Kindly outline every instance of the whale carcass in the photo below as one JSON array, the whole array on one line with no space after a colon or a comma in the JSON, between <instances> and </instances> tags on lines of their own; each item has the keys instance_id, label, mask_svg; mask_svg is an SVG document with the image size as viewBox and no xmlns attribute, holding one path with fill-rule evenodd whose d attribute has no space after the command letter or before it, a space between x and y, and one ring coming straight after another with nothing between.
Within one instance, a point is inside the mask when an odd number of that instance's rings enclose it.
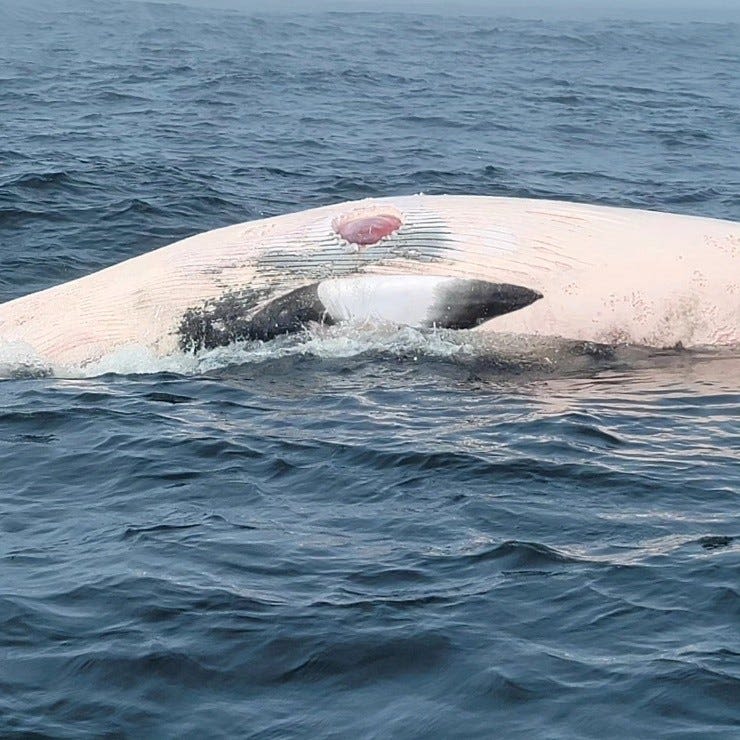
<instances>
[{"instance_id":1,"label":"whale carcass","mask_svg":"<svg viewBox=\"0 0 740 740\"><path fill-rule=\"evenodd\" d=\"M348 202L236 225L199 234L76 280L0 305L0 343L20 343L49 365L82 366L128 346L143 347L157 356L205 350L239 341L262 339L300 330L314 322L391 322L416 326L491 331L611 343L631 343L652 346L740 345L740 224L724 220L555 201L477 196L438 196L419 195Z\"/></svg>"}]
</instances>

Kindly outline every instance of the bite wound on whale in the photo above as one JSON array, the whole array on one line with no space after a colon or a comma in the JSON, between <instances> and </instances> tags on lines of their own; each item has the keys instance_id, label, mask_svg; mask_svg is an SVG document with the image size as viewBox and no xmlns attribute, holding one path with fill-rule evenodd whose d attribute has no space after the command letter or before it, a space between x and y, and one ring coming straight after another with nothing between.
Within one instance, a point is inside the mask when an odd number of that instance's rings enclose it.
<instances>
[{"instance_id":1,"label":"bite wound on whale","mask_svg":"<svg viewBox=\"0 0 740 740\"><path fill-rule=\"evenodd\" d=\"M402 221L398 216L388 213L379 213L370 215L357 216L341 219L334 224L335 232L346 241L359 247L370 246L377 243L382 239L397 231L402 225Z\"/></svg>"}]
</instances>

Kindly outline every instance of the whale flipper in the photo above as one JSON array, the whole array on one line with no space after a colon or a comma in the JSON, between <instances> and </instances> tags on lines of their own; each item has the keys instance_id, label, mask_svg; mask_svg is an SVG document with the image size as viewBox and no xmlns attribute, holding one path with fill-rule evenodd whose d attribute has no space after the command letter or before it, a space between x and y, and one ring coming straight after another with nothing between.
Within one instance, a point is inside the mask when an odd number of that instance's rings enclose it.
<instances>
[{"instance_id":1,"label":"whale flipper","mask_svg":"<svg viewBox=\"0 0 740 740\"><path fill-rule=\"evenodd\" d=\"M192 349L211 348L241 340L269 340L281 335L297 332L314 322L331 325L339 322L378 323L388 322L420 328L431 327L458 329L472 328L492 318L523 308L542 297L540 293L522 286L474 279L453 278L429 275L419 276L398 275L364 276L330 279L303 286L271 300L249 316L234 309L233 298L229 303L230 310L213 309L208 318L211 323L205 330L202 320L194 333L192 321L181 325L181 347Z\"/></svg>"},{"instance_id":2,"label":"whale flipper","mask_svg":"<svg viewBox=\"0 0 740 740\"><path fill-rule=\"evenodd\" d=\"M492 318L524 308L542 297L541 293L522 286L505 283L496 283L483 280L429 275L375 275L371 276L353 276L323 281L318 284L317 294L329 317L334 321L373 322L388 322L415 327L433 327L457 329L473 328Z\"/></svg>"}]
</instances>

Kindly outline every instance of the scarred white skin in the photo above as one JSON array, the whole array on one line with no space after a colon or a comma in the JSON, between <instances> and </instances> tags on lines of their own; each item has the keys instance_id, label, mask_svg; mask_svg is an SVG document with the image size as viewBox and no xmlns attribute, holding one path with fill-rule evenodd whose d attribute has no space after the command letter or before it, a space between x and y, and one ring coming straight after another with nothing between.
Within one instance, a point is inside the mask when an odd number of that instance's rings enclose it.
<instances>
[{"instance_id":1,"label":"scarred white skin","mask_svg":"<svg viewBox=\"0 0 740 740\"><path fill-rule=\"evenodd\" d=\"M263 302L301 286L318 282L328 299L345 303L334 308L340 317L416 323L415 301L425 302L429 281L391 281L399 290L358 285L353 289L321 286L322 282L350 276L374 275L455 277L513 284L541 292L543 298L520 310L490 320L475 329L611 343L622 342L661 347L681 343L685 346L740 345L740 224L722 220L563 202L474 196L430 196L420 195L345 203L232 226L197 235L82 278L0 305L0 343L21 343L49 365L83 365L130 346L145 347L158 357L182 351L182 318L190 311L244 290L258 291ZM340 236L356 233L339 225L377 216L401 227L376 241L358 236L354 244Z\"/></svg>"}]
</instances>

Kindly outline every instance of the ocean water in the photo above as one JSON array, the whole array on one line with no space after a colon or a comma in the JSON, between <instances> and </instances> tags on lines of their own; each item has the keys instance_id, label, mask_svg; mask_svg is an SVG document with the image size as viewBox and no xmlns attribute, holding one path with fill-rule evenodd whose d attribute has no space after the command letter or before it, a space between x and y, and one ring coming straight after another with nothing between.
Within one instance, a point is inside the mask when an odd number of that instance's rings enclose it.
<instances>
[{"instance_id":1,"label":"ocean water","mask_svg":"<svg viewBox=\"0 0 740 740\"><path fill-rule=\"evenodd\" d=\"M234 347L158 363L135 353L106 359L83 377L27 377L0 355L0 668L0 737L583 737L728 738L740 732L740 353L604 348L562 343L535 346L504 338L476 339L465 333L332 329L260 345ZM209 228L348 199L419 191L558 198L740 219L740 25L732 23L548 20L411 12L253 12L125 2L0 2L0 301L50 286Z\"/></svg>"}]
</instances>

